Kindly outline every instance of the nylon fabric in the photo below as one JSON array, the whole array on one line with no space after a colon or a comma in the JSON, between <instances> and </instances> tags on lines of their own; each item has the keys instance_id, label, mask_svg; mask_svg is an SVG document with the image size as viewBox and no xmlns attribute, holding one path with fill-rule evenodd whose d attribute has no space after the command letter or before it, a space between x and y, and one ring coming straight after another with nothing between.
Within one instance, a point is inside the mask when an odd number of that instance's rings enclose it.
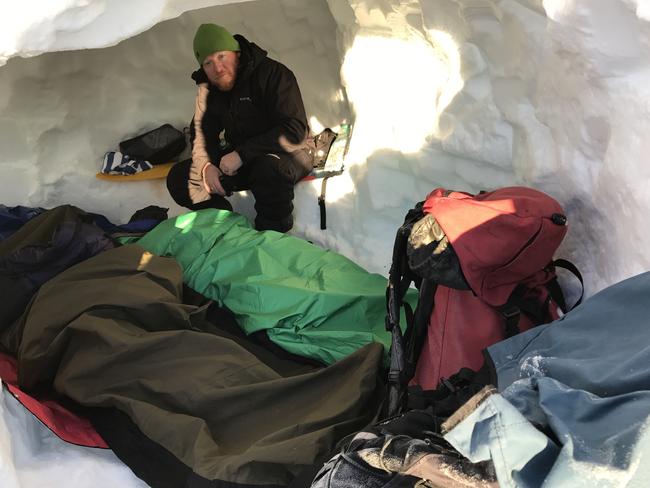
<instances>
[{"instance_id":1,"label":"nylon fabric","mask_svg":"<svg viewBox=\"0 0 650 488\"><path fill-rule=\"evenodd\" d=\"M504 319L500 312L474 295L471 290L458 290L440 286L436 290L434 297L435 305L431 311L425 338L417 364L415 374L411 384L420 386L426 390L436 389L439 385L441 378L448 378L464 367L477 371L484 365L483 349L504 339ZM517 326L519 330L526 331L535 325L527 315L521 313Z\"/></svg>"},{"instance_id":2,"label":"nylon fabric","mask_svg":"<svg viewBox=\"0 0 650 488\"><path fill-rule=\"evenodd\" d=\"M38 207L26 207L22 206L8 207L5 205L0 204L0 241L6 239L19 229L28 221L46 210Z\"/></svg>"},{"instance_id":3,"label":"nylon fabric","mask_svg":"<svg viewBox=\"0 0 650 488\"><path fill-rule=\"evenodd\" d=\"M191 288L227 307L235 314L237 321L247 334L266 329L270 339L289 352L331 364L371 342L379 342L387 355L391 338L384 325L386 278L369 273L343 256L322 249L298 238L274 232L260 232L253 230L245 217L227 211L207 209L186 214L162 223L139 241L140 245L154 254L174 257L183 269L184 279ZM413 292L407 294L407 300L414 305L418 296Z\"/></svg>"},{"instance_id":4,"label":"nylon fabric","mask_svg":"<svg viewBox=\"0 0 650 488\"><path fill-rule=\"evenodd\" d=\"M377 375L381 356L381 346L372 343L328 368L284 378L230 338L204 331L204 308L181 303L182 273L175 260L152 255L136 244L109 250L66 270L42 286L24 315L18 357L18 380L20 388L29 391L54 391L86 407L113 407L127 414L145 436L168 452L190 471L176 470L192 478L198 487L198 480L240 484L287 486L302 469L326 455L338 439L363 427L376 416L382 389Z\"/></svg>"},{"instance_id":5,"label":"nylon fabric","mask_svg":"<svg viewBox=\"0 0 650 488\"><path fill-rule=\"evenodd\" d=\"M108 448L107 444L95 430L88 420L75 414L54 400L43 398L35 398L18 388L17 381L16 360L8 355L0 353L0 378L10 393L28 410L56 435L67 442L82 446L102 448Z\"/></svg>"},{"instance_id":6,"label":"nylon fabric","mask_svg":"<svg viewBox=\"0 0 650 488\"><path fill-rule=\"evenodd\" d=\"M566 221L561 206L551 197L534 189L522 187L510 187L476 195L437 189L430 193L423 206L427 219L435 219L445 234L436 229L429 241L444 243L445 235L454 251L443 260L444 253L433 254L424 267L432 274L437 287L422 349L411 384L418 385L425 389L436 389L442 378L449 377L465 367L478 371L484 363L483 350L510 335L558 318L557 305L550 297L546 285L555 278L552 262L553 255L567 231ZM499 307L508 303L508 321ZM416 235L412 240L417 244L422 236ZM471 289L466 292L465 280Z\"/></svg>"},{"instance_id":7,"label":"nylon fabric","mask_svg":"<svg viewBox=\"0 0 650 488\"><path fill-rule=\"evenodd\" d=\"M433 215L441 226L459 258L464 275L472 290L484 301L493 306L504 305L518 283L543 269L549 263L567 231L567 225L555 223L552 219L555 214L563 217L564 211L554 199L539 191L524 187L509 187L473 196L462 192L448 192L440 188L433 191L424 203L424 211Z\"/></svg>"},{"instance_id":8,"label":"nylon fabric","mask_svg":"<svg viewBox=\"0 0 650 488\"><path fill-rule=\"evenodd\" d=\"M113 248L114 244L100 228L93 224L93 216L75 207L66 205L41 213L27 222L18 230L9 237L0 242L0 294L3 300L3 305L0 309L0 346L14 355L17 342L16 329L12 324L21 316L31 298L41 285L62 271L77 263L108 249Z\"/></svg>"}]
</instances>

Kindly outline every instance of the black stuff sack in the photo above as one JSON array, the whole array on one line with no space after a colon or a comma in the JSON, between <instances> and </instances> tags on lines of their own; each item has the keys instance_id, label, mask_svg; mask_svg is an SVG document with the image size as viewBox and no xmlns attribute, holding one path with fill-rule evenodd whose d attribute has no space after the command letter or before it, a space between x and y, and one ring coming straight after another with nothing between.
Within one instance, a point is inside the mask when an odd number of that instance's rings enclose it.
<instances>
[{"instance_id":1,"label":"black stuff sack","mask_svg":"<svg viewBox=\"0 0 650 488\"><path fill-rule=\"evenodd\" d=\"M183 132L175 128L169 124L164 125L145 133L119 143L120 152L134 158L148 160L152 165L167 163L175 161L186 146L186 140Z\"/></svg>"}]
</instances>

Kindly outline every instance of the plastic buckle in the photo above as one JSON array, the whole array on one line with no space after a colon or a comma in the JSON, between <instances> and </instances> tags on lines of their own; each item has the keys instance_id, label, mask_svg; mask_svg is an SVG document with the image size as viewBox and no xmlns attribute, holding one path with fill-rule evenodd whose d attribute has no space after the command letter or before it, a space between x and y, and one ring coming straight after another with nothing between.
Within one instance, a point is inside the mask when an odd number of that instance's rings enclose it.
<instances>
[{"instance_id":1,"label":"plastic buckle","mask_svg":"<svg viewBox=\"0 0 650 488\"><path fill-rule=\"evenodd\" d=\"M512 306L507 309L503 309L500 311L504 318L507 320L513 319L520 315L520 311L519 308L515 306Z\"/></svg>"},{"instance_id":2,"label":"plastic buckle","mask_svg":"<svg viewBox=\"0 0 650 488\"><path fill-rule=\"evenodd\" d=\"M452 383L447 379L442 377L441 382L450 392L450 393L454 393L456 390L456 389Z\"/></svg>"},{"instance_id":3,"label":"plastic buckle","mask_svg":"<svg viewBox=\"0 0 650 488\"><path fill-rule=\"evenodd\" d=\"M388 376L388 383L391 384L400 384L401 382L401 373L397 371L389 371Z\"/></svg>"},{"instance_id":4,"label":"plastic buckle","mask_svg":"<svg viewBox=\"0 0 650 488\"><path fill-rule=\"evenodd\" d=\"M391 320L388 316L386 316L385 321L385 330L388 331L392 331L392 330L399 325L392 321Z\"/></svg>"}]
</instances>

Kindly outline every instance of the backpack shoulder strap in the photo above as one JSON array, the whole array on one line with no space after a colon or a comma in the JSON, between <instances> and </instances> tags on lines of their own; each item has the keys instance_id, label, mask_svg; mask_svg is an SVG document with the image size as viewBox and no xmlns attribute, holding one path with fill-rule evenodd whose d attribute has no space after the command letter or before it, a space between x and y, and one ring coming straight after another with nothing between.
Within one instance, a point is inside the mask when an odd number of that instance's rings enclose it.
<instances>
[{"instance_id":1,"label":"backpack shoulder strap","mask_svg":"<svg viewBox=\"0 0 650 488\"><path fill-rule=\"evenodd\" d=\"M405 362L405 370L403 376L404 383L408 383L414 377L416 367L423 345L425 341L432 311L433 311L437 284L430 280L423 279L419 288L418 301L415 311L411 320L409 322L407 314L407 326L404 336ZM405 307L409 304L405 303Z\"/></svg>"},{"instance_id":2,"label":"backpack shoulder strap","mask_svg":"<svg viewBox=\"0 0 650 488\"><path fill-rule=\"evenodd\" d=\"M405 374L407 370L405 339L400 326L400 311L403 304L405 306L407 325L407 338L412 335L414 316L410 307L403 299L415 277L409 269L406 250L407 241L413 224L422 217L422 202L409 211L402 226L397 231L394 244L391 267L389 271L388 286L386 292L386 302L387 312L385 322L386 329L391 332L390 363L388 377L388 395L387 416L391 416L400 412L404 406L406 385Z\"/></svg>"}]
</instances>

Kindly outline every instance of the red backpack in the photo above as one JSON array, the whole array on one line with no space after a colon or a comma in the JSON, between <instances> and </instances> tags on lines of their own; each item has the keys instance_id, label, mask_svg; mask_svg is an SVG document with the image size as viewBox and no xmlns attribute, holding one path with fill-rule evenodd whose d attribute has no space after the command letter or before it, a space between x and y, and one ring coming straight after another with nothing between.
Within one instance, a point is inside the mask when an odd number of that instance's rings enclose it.
<instances>
[{"instance_id":1,"label":"red backpack","mask_svg":"<svg viewBox=\"0 0 650 488\"><path fill-rule=\"evenodd\" d=\"M483 349L525 329L559 318L558 308L566 314L567 306L555 273L556 266L569 269L583 282L579 272L569 261L552 259L567 230L567 220L560 205L547 194L525 187L510 187L474 195L437 188L407 214L404 225L397 232L389 278L386 324L392 335L388 414L397 414L405 404L405 384L418 385L424 390L436 389L441 381L465 367L477 371L483 366ZM412 314L407 308L407 328L403 337L399 323L399 312L403 297L412 281L419 289L418 305Z\"/></svg>"}]
</instances>

